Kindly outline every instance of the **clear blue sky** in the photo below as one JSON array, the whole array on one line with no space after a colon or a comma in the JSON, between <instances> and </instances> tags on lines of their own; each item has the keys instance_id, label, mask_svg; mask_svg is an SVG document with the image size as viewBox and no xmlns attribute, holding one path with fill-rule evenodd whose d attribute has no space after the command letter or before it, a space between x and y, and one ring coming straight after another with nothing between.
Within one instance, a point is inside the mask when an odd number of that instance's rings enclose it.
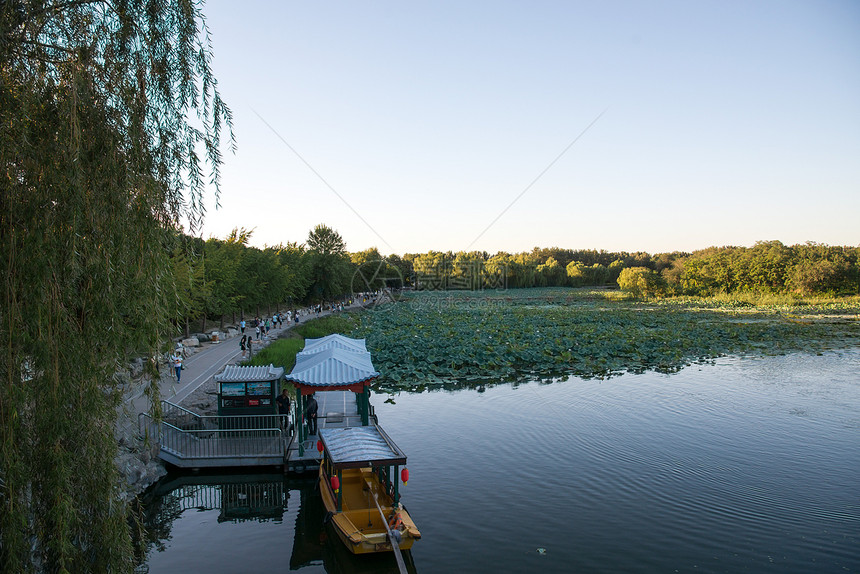
<instances>
[{"instance_id":1,"label":"clear blue sky","mask_svg":"<svg viewBox=\"0 0 860 574\"><path fill-rule=\"evenodd\" d=\"M202 236L224 237L235 226L254 230L252 244L302 243L318 222L338 230L351 252L377 246L383 254L441 250L526 251L535 246L657 252L698 249L713 245L751 245L759 239L860 246L860 3L855 0L761 1L605 1L275 2L210 0L204 8L214 43L214 68L222 95L234 112L237 155L226 153L219 210L210 205Z\"/></svg>"}]
</instances>

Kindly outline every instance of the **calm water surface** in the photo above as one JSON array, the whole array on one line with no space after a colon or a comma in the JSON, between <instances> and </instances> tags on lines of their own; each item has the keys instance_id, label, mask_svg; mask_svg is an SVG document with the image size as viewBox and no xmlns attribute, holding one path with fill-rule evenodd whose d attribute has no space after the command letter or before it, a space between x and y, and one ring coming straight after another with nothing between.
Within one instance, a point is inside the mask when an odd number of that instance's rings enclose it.
<instances>
[{"instance_id":1,"label":"calm water surface","mask_svg":"<svg viewBox=\"0 0 860 574\"><path fill-rule=\"evenodd\" d=\"M404 502L424 535L411 550L412 572L860 572L860 349L822 354L751 359L727 358L710 365L694 365L678 373L626 375L602 381L575 379L473 390L396 395L393 405L377 394L373 400L381 424L409 457L410 482L403 490ZM149 518L159 542L151 547L141 572L162 573L198 571L210 574L241 572L397 572L392 557L351 557L322 525L323 511L311 481L260 475L253 477L173 477L149 503Z\"/></svg>"}]
</instances>

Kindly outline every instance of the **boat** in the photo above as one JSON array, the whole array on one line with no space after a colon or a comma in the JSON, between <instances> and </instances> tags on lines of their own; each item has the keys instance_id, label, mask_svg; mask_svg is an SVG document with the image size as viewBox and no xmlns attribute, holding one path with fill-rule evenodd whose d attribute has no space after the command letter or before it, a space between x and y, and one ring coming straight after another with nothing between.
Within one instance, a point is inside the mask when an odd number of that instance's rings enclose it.
<instances>
[{"instance_id":1,"label":"boat","mask_svg":"<svg viewBox=\"0 0 860 574\"><path fill-rule=\"evenodd\" d=\"M320 429L317 447L323 455L319 470L319 481L321 497L327 513L326 517L345 546L354 554L362 554L409 549L422 536L400 499L400 481L407 482L406 456L377 424L365 426Z\"/></svg>"}]
</instances>

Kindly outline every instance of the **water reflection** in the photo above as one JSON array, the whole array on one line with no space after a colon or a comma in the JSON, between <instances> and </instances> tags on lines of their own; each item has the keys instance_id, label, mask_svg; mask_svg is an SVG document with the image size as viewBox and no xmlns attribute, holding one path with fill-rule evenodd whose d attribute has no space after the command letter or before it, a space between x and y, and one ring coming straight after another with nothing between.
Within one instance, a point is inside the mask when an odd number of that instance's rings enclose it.
<instances>
[{"instance_id":1,"label":"water reflection","mask_svg":"<svg viewBox=\"0 0 860 574\"><path fill-rule=\"evenodd\" d=\"M409 456L410 480L402 495L424 536L410 552L423 571L483 574L487 572L730 572L776 570L786 573L860 571L860 448L860 349L823 354L802 354L762 358L728 358L671 374L624 375L608 381L575 379L549 384L495 385L485 389L396 395L396 403L374 401L378 418ZM211 485L217 493L206 497L192 489L172 489L166 480L149 500L147 521L151 537L142 571L151 573L316 572L396 572L393 557L353 557L323 525L324 514L312 482L253 476L232 482L274 482L280 485L229 491L225 477L173 477L189 487ZM280 509L270 504L282 492Z\"/></svg>"},{"instance_id":2,"label":"water reflection","mask_svg":"<svg viewBox=\"0 0 860 574\"><path fill-rule=\"evenodd\" d=\"M234 530L226 531L233 525L251 522L276 527L282 525L289 526L290 519L294 517L294 529L284 528L283 534L293 536L289 558L289 570L324 571L331 574L374 573L400 573L392 554L355 556L344 547L330 526L325 523L325 512L314 478L286 478L280 473L264 474L169 474L142 497L142 521L143 527L139 571L152 573L164 571L152 558L162 552L185 555L195 552L194 543L187 535L173 532L184 522L193 523L195 513L209 513L215 515L218 526L207 527L207 538L218 541L220 570L207 568L207 573L244 571L247 566L248 555L258 553L254 546L234 536ZM417 572L409 551L402 553L409 572ZM233 553L226 546L235 545ZM267 533L264 538L271 539L271 535Z\"/></svg>"}]
</instances>

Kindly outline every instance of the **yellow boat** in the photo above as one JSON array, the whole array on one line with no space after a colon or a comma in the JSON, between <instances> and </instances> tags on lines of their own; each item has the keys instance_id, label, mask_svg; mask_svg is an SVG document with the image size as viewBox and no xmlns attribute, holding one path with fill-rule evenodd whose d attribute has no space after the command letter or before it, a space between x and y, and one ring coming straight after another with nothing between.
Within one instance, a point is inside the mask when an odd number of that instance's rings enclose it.
<instances>
[{"instance_id":1,"label":"yellow boat","mask_svg":"<svg viewBox=\"0 0 860 574\"><path fill-rule=\"evenodd\" d=\"M393 551L392 540L400 550L409 549L422 535L400 501L400 480L405 477L399 471L406 463L406 457L381 428L375 425L368 426L320 429L318 447L324 452L319 471L321 497L335 532L353 554Z\"/></svg>"}]
</instances>

